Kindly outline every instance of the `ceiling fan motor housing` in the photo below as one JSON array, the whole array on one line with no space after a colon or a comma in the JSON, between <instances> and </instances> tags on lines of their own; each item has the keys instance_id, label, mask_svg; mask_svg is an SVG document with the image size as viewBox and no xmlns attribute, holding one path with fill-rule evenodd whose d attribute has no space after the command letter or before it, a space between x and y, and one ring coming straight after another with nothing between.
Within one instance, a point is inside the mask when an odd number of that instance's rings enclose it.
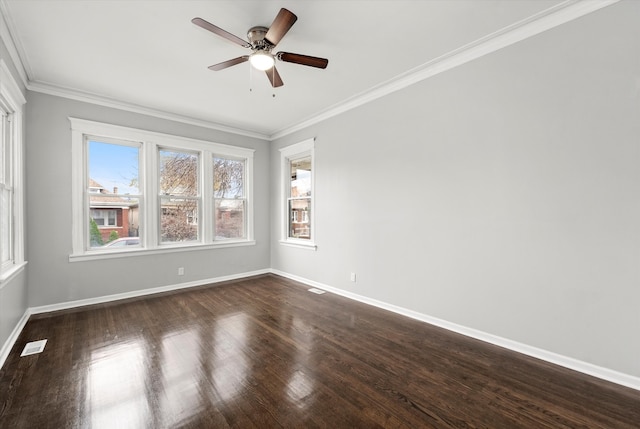
<instances>
[{"instance_id":1,"label":"ceiling fan motor housing","mask_svg":"<svg viewBox=\"0 0 640 429\"><path fill-rule=\"evenodd\" d=\"M255 26L248 30L247 37L254 50L270 50L273 46L265 38L266 35L269 29L267 27L259 26Z\"/></svg>"}]
</instances>

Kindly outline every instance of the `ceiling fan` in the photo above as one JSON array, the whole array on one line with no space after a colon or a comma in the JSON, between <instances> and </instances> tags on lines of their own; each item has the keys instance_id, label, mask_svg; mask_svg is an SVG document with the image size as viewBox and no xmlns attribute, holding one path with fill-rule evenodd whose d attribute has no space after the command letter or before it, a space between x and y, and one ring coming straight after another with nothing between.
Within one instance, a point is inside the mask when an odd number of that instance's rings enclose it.
<instances>
[{"instance_id":1,"label":"ceiling fan","mask_svg":"<svg viewBox=\"0 0 640 429\"><path fill-rule=\"evenodd\" d=\"M198 17L192 19L192 23L198 26L245 48L251 49L252 53L209 66L208 68L215 71L219 71L235 65L249 61L253 67L265 72L273 87L282 87L283 82L275 66L275 59L282 61L324 69L328 66L328 59L287 52L272 53L272 51L297 20L297 16L285 8L282 8L269 28L261 26L255 26L249 29L247 34L248 42Z\"/></svg>"}]
</instances>

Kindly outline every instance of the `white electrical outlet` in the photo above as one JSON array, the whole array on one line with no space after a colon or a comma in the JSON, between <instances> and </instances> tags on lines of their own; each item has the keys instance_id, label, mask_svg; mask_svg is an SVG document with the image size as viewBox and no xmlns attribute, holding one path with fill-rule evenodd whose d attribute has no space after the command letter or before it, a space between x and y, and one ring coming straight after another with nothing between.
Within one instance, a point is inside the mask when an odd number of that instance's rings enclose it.
<instances>
[{"instance_id":1,"label":"white electrical outlet","mask_svg":"<svg viewBox=\"0 0 640 429\"><path fill-rule=\"evenodd\" d=\"M356 273L352 272L350 274L350 278L351 282L356 282Z\"/></svg>"},{"instance_id":2,"label":"white electrical outlet","mask_svg":"<svg viewBox=\"0 0 640 429\"><path fill-rule=\"evenodd\" d=\"M178 275L182 276L183 274L184 276L184 267L179 267L178 270Z\"/></svg>"}]
</instances>

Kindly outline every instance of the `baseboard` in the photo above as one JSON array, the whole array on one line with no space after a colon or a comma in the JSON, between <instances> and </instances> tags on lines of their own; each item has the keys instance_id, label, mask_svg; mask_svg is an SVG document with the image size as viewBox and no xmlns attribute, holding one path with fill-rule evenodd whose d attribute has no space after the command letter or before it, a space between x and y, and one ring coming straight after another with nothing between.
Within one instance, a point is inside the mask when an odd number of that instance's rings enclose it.
<instances>
[{"instance_id":1,"label":"baseboard","mask_svg":"<svg viewBox=\"0 0 640 429\"><path fill-rule=\"evenodd\" d=\"M373 299L291 274L272 269L271 273L360 302L399 314L473 338L548 362L633 389L640 390L640 378L559 354L494 335L423 314L415 311Z\"/></svg>"},{"instance_id":2,"label":"baseboard","mask_svg":"<svg viewBox=\"0 0 640 429\"><path fill-rule=\"evenodd\" d=\"M291 274L273 269L264 269L255 271L153 288L93 298L71 301L55 304L28 308L25 312L0 350L0 368L2 367L18 337L31 315L97 304L138 297L245 278L270 273L277 275L351 299L405 316L467 336L564 367L640 391L640 378L548 351L443 320L401 307L370 298Z\"/></svg>"},{"instance_id":3,"label":"baseboard","mask_svg":"<svg viewBox=\"0 0 640 429\"><path fill-rule=\"evenodd\" d=\"M28 320L30 315L29 309L26 309L23 315L20 319L7 339L0 350L0 368L2 368L21 332Z\"/></svg>"},{"instance_id":4,"label":"baseboard","mask_svg":"<svg viewBox=\"0 0 640 429\"><path fill-rule=\"evenodd\" d=\"M188 282L122 293L92 298L77 300L54 304L35 307L31 307L27 310L32 314L38 314L80 307L97 304L105 303L119 300L138 297L183 289L234 280L270 273L271 269L264 269L255 271Z\"/></svg>"}]
</instances>

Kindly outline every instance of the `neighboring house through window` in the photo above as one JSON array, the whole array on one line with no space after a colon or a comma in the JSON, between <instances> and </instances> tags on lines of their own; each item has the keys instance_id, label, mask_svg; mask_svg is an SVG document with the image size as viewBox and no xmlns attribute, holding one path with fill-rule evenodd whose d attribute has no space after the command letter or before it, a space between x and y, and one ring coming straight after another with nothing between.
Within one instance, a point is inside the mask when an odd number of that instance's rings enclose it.
<instances>
[{"instance_id":1,"label":"neighboring house through window","mask_svg":"<svg viewBox=\"0 0 640 429\"><path fill-rule=\"evenodd\" d=\"M90 243L91 247L99 247L120 238L131 237L138 237L139 231L137 226L138 222L138 218L139 206L137 198L133 198L129 195L119 195L119 187L114 187L112 193L94 179L89 178L89 187L88 191L89 201L90 230ZM96 228L99 235L95 233ZM91 231L95 232L92 236Z\"/></svg>"}]
</instances>

